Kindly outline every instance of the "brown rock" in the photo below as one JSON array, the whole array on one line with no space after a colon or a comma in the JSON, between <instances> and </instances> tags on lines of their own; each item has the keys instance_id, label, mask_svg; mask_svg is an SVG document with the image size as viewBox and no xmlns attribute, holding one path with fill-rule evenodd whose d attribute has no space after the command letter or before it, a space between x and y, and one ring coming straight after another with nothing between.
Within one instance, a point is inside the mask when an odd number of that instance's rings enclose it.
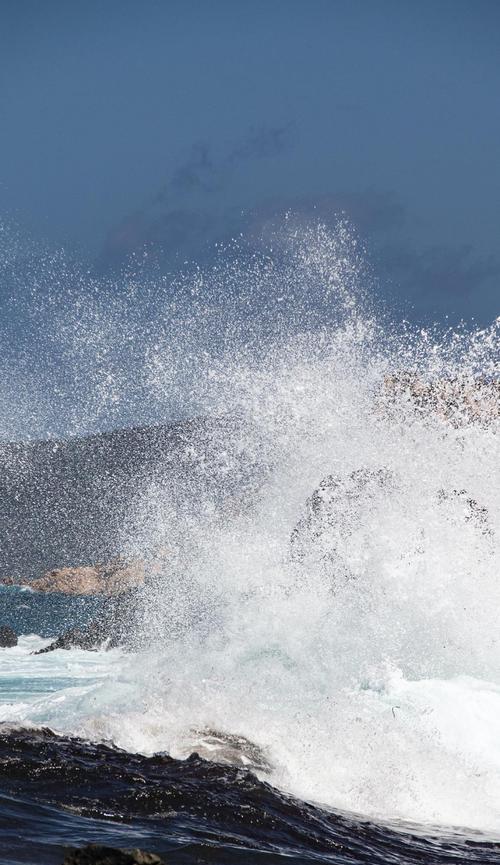
<instances>
[{"instance_id":1,"label":"brown rock","mask_svg":"<svg viewBox=\"0 0 500 865\"><path fill-rule=\"evenodd\" d=\"M59 592L68 594L89 595L100 594L103 590L103 582L98 566L83 566L73 568L69 567L51 570L42 576L33 580L29 584L32 590L46 593Z\"/></svg>"},{"instance_id":2,"label":"brown rock","mask_svg":"<svg viewBox=\"0 0 500 865\"><path fill-rule=\"evenodd\" d=\"M56 592L74 595L94 595L103 594L109 596L120 594L130 589L142 586L145 580L145 563L140 560L127 561L120 556L107 563L87 566L69 567L54 569L39 577L32 580L7 578L1 581L5 585L27 585L34 591L46 593Z\"/></svg>"},{"instance_id":3,"label":"brown rock","mask_svg":"<svg viewBox=\"0 0 500 865\"><path fill-rule=\"evenodd\" d=\"M127 560L119 556L104 565L100 566L99 570L103 585L103 592L108 595L119 594L131 588L137 588L144 584L146 572L145 562L139 559Z\"/></svg>"},{"instance_id":4,"label":"brown rock","mask_svg":"<svg viewBox=\"0 0 500 865\"><path fill-rule=\"evenodd\" d=\"M431 412L456 426L461 426L472 423L489 424L500 417L500 379L490 380L468 376L438 379L430 381L426 381L420 378L417 373L410 371L401 371L385 377L382 393L386 404L402 402L424 413Z\"/></svg>"},{"instance_id":5,"label":"brown rock","mask_svg":"<svg viewBox=\"0 0 500 865\"><path fill-rule=\"evenodd\" d=\"M0 579L0 585L11 586L31 586L31 580L27 578L23 577L17 577L7 576Z\"/></svg>"},{"instance_id":6,"label":"brown rock","mask_svg":"<svg viewBox=\"0 0 500 865\"><path fill-rule=\"evenodd\" d=\"M165 565L165 561L171 551L161 548L154 557L146 562L139 558L127 559L119 555L107 562L84 566L66 567L53 569L34 579L8 576L0 579L0 585L13 586L29 586L33 591L45 593L61 593L73 595L97 595L102 594L111 597L144 585L147 571L152 574L160 573Z\"/></svg>"}]
</instances>

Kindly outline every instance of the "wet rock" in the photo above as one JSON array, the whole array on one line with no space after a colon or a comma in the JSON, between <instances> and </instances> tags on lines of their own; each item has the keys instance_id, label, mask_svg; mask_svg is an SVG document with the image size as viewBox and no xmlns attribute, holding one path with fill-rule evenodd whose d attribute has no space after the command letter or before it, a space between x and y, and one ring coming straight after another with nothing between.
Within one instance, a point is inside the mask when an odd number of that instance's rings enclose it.
<instances>
[{"instance_id":1,"label":"wet rock","mask_svg":"<svg viewBox=\"0 0 500 865\"><path fill-rule=\"evenodd\" d=\"M85 628L72 628L66 631L53 642L33 654L42 654L59 649L80 648L86 650L98 650L103 647L108 648L124 647L130 649L135 648L137 629L137 619L141 604L142 589L136 588L108 599L98 617Z\"/></svg>"},{"instance_id":2,"label":"wet rock","mask_svg":"<svg viewBox=\"0 0 500 865\"><path fill-rule=\"evenodd\" d=\"M96 628L89 627L83 630L76 628L69 629L49 645L33 653L36 655L42 654L59 649L63 649L80 648L88 650L93 650L98 649L105 639L99 639L99 635Z\"/></svg>"},{"instance_id":3,"label":"wet rock","mask_svg":"<svg viewBox=\"0 0 500 865\"><path fill-rule=\"evenodd\" d=\"M2 625L0 628L0 647L4 648L17 646L18 641L17 635L14 630L10 626Z\"/></svg>"},{"instance_id":4,"label":"wet rock","mask_svg":"<svg viewBox=\"0 0 500 865\"><path fill-rule=\"evenodd\" d=\"M83 848L70 850L64 860L63 865L163 865L163 860L155 854L142 851L138 849L132 850L119 849L101 845L92 844Z\"/></svg>"}]
</instances>

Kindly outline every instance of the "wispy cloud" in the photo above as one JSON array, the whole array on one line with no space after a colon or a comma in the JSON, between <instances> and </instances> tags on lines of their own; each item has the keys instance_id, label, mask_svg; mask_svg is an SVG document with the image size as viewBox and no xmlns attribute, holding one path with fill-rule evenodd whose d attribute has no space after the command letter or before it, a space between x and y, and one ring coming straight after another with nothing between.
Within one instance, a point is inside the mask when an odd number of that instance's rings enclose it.
<instances>
[{"instance_id":1,"label":"wispy cloud","mask_svg":"<svg viewBox=\"0 0 500 865\"><path fill-rule=\"evenodd\" d=\"M238 141L225 153L216 158L207 142L196 142L185 160L175 168L171 176L150 199L110 229L97 262L98 269L112 269L122 266L131 255L147 248L155 250L163 256L186 255L196 242L217 240L218 233L226 234L229 211L216 214L217 208L224 210L217 202L218 195L228 186L241 163L279 157L293 145L293 123L276 127L263 126L250 129L245 137ZM235 218L231 209L231 219Z\"/></svg>"},{"instance_id":2,"label":"wispy cloud","mask_svg":"<svg viewBox=\"0 0 500 865\"><path fill-rule=\"evenodd\" d=\"M175 260L202 260L211 254L215 246L243 233L251 243L259 245L275 232L285 213L291 214L298 227L314 220L333 225L341 214L346 216L358 229L366 241L378 279L380 294L403 300L409 315L417 318L450 312L450 317L473 316L481 307L486 317L498 314L495 302L500 276L500 261L492 255L483 255L470 246L450 245L418 246L406 236L412 218L403 203L390 192L377 190L329 192L319 196L281 197L270 199L249 210L225 205L225 197L219 194L231 180L231 173L241 161L277 157L291 146L292 126L282 128L253 130L219 159L214 158L206 144L197 144L156 196L143 208L130 215L109 233L100 261L107 267L120 267L131 253L148 248L162 264L175 265Z\"/></svg>"}]
</instances>

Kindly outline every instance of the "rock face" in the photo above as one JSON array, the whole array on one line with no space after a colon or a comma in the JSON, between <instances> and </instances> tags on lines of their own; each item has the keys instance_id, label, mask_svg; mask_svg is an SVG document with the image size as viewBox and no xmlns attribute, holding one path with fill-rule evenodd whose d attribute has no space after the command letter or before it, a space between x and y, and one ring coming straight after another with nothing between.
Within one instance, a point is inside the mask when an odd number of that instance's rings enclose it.
<instances>
[{"instance_id":1,"label":"rock face","mask_svg":"<svg viewBox=\"0 0 500 865\"><path fill-rule=\"evenodd\" d=\"M99 568L90 566L84 567L53 569L40 577L36 578L29 583L31 589L35 591L46 592L60 592L68 594L81 594L86 595L97 594L102 591L102 583L99 572Z\"/></svg>"},{"instance_id":2,"label":"rock face","mask_svg":"<svg viewBox=\"0 0 500 865\"><path fill-rule=\"evenodd\" d=\"M142 851L137 849L133 850L127 850L92 844L83 848L70 850L64 860L63 865L163 865L163 860L155 854Z\"/></svg>"},{"instance_id":3,"label":"rock face","mask_svg":"<svg viewBox=\"0 0 500 865\"><path fill-rule=\"evenodd\" d=\"M17 636L14 630L8 626L4 625L0 627L0 648L8 648L16 646L18 642Z\"/></svg>"}]
</instances>

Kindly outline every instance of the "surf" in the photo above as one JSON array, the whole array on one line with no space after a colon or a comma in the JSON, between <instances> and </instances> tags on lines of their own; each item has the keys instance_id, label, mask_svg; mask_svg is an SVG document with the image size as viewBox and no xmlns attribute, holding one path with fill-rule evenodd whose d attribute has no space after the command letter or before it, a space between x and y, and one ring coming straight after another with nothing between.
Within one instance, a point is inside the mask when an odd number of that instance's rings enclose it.
<instances>
[{"instance_id":1,"label":"surf","mask_svg":"<svg viewBox=\"0 0 500 865\"><path fill-rule=\"evenodd\" d=\"M132 412L138 384L150 417L191 416L216 420L206 433L183 443L180 457L143 473L125 518L117 528L120 548L127 557L150 559L158 549L169 551L161 568L150 574L138 613L138 640L147 635L147 650L105 656L110 674L81 688L65 686L24 707L19 719L146 754L162 751L182 760L197 750L236 763L247 750L255 771L278 788L305 800L373 818L494 831L499 829L497 802L500 795L500 689L497 627L500 508L498 416L471 419L459 403L451 417L415 399L410 387L387 391L389 377L406 372L422 383L494 381L498 376L498 321L487 330L425 331L394 321L373 299L361 242L342 220L333 232L317 225L300 230L287 222L251 256L246 248L225 250L214 268L186 272L173 287L155 286L154 322L142 345L124 358L117 377L115 352L96 363L91 349L111 326L108 312L97 302L81 307L77 324L67 312L63 328L74 370L83 370L103 413L111 397L104 384L112 371L116 406L126 401L130 373ZM123 345L141 331L130 305L119 308ZM83 655L72 652L44 656L47 669L64 667ZM88 429L97 412L88 402L78 406L79 429ZM318 494L327 505L319 524L307 524ZM88 348L82 368L82 331Z\"/></svg>"}]
</instances>

